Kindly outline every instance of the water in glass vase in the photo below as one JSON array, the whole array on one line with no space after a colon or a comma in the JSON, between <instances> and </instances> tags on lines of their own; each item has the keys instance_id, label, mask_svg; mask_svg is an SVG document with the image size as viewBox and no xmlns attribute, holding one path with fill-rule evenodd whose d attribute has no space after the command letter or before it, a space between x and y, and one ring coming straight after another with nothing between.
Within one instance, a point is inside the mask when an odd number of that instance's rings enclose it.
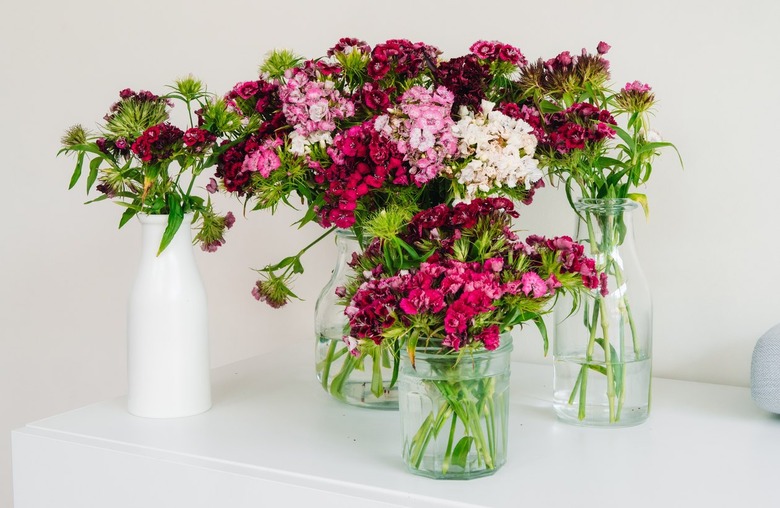
<instances>
[{"instance_id":1,"label":"water in glass vase","mask_svg":"<svg viewBox=\"0 0 780 508\"><path fill-rule=\"evenodd\" d=\"M478 478L494 474L506 460L508 430L509 376L505 375L478 380L473 380L461 383L469 389L459 392L458 384L449 383L456 393L464 393L464 407L468 407L468 400L480 400L469 391L491 393L490 400L483 405L475 405L474 419L463 420L447 403L442 391L448 382L409 377L402 377L399 390L403 395L400 402L401 408L404 459L411 473L438 479L460 480Z\"/></svg>"},{"instance_id":2,"label":"water in glass vase","mask_svg":"<svg viewBox=\"0 0 780 508\"><path fill-rule=\"evenodd\" d=\"M387 373L391 373L397 362L393 360L391 351L387 348L378 348L374 354L364 354L358 357L350 354L346 343L339 339L333 339L319 335L316 346L316 370L317 378L323 388L335 398L351 405L376 409L398 410L398 394L394 381L390 384L391 379L387 379Z\"/></svg>"},{"instance_id":3,"label":"water in glass vase","mask_svg":"<svg viewBox=\"0 0 780 508\"><path fill-rule=\"evenodd\" d=\"M651 372L651 358L627 359L613 365L612 372L607 375L608 370L604 361L593 361L587 362L581 357L557 357L554 361L554 396L553 405L558 417L568 423L595 426L634 426L647 420L650 408Z\"/></svg>"}]
</instances>

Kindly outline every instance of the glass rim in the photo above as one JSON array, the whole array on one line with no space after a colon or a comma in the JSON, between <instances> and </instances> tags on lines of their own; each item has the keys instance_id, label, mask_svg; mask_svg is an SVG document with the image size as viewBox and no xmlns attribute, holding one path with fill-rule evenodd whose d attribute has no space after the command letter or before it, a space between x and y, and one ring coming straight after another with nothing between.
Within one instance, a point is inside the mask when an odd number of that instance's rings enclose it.
<instances>
[{"instance_id":1,"label":"glass rim","mask_svg":"<svg viewBox=\"0 0 780 508\"><path fill-rule=\"evenodd\" d=\"M629 198L581 198L575 202L575 209L578 211L614 211L633 210L640 206L638 202Z\"/></svg>"},{"instance_id":2,"label":"glass rim","mask_svg":"<svg viewBox=\"0 0 780 508\"><path fill-rule=\"evenodd\" d=\"M513 349L513 339L511 333L505 332L500 335L500 340L499 347L494 350L488 350L484 348L464 354L464 358L485 358L502 353L510 353ZM423 346L415 349L415 360L443 360L447 359L454 360L460 358L460 353L450 349L447 353L441 353L439 348L428 346ZM400 347L400 356L408 358L408 350L404 347Z\"/></svg>"}]
</instances>

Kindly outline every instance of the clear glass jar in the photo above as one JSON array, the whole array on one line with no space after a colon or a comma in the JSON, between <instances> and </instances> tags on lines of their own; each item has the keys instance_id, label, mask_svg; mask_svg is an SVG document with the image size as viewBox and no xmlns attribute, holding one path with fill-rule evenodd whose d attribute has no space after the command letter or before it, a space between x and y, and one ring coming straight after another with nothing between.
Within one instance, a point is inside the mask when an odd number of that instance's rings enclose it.
<instances>
[{"instance_id":1,"label":"clear glass jar","mask_svg":"<svg viewBox=\"0 0 780 508\"><path fill-rule=\"evenodd\" d=\"M491 475L506 462L508 430L509 386L512 344L512 335L502 334L499 349L493 351L483 350L474 353L454 354L440 354L425 348L417 348L413 366L405 347L401 351L401 364L399 380L399 396L402 427L403 459L411 473L437 479L469 479Z\"/></svg>"},{"instance_id":2,"label":"clear glass jar","mask_svg":"<svg viewBox=\"0 0 780 508\"><path fill-rule=\"evenodd\" d=\"M354 253L360 253L361 249L355 235L350 230L337 230L336 237L338 256L332 277L323 289L317 301L315 311L315 322L316 344L315 355L317 379L325 390L338 400L352 405L370 408L395 410L399 408L396 383L398 368L397 346L389 345L377 347L359 356L352 356L343 338L349 335L348 320L344 313L345 307L336 293L337 287L343 287L354 273L348 264Z\"/></svg>"},{"instance_id":3,"label":"clear glass jar","mask_svg":"<svg viewBox=\"0 0 780 508\"><path fill-rule=\"evenodd\" d=\"M587 253L596 260L596 269L608 275L608 294L602 296L597 289L580 300L578 309L573 314L571 297L559 301L555 306L554 369L554 408L559 419L572 424L600 426L628 426L642 423L649 415L651 398L652 310L651 294L636 254L631 214L639 205L630 199L587 199L576 203L578 218L575 239L583 244Z\"/></svg>"}]
</instances>

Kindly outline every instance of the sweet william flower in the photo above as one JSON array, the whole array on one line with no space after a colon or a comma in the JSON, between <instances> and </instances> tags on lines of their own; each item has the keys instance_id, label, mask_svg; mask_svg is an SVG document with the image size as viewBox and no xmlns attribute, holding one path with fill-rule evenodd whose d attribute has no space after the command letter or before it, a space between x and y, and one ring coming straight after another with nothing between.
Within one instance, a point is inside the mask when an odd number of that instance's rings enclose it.
<instances>
[{"instance_id":1,"label":"sweet william flower","mask_svg":"<svg viewBox=\"0 0 780 508\"><path fill-rule=\"evenodd\" d=\"M500 338L499 329L497 325L493 325L488 327L479 334L477 338L484 344L485 349L489 350L493 350L497 349L500 344Z\"/></svg>"},{"instance_id":2,"label":"sweet william flower","mask_svg":"<svg viewBox=\"0 0 780 508\"><path fill-rule=\"evenodd\" d=\"M542 298L548 293L548 287L545 281L537 274L533 272L525 272L521 279L521 285L523 293L528 296L532 296L534 298Z\"/></svg>"}]
</instances>

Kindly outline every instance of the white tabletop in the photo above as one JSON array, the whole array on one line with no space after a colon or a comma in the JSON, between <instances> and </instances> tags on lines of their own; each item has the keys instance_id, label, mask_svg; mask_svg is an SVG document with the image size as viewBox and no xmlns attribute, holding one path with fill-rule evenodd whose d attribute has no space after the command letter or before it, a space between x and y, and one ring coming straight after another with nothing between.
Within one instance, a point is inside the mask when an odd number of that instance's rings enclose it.
<instances>
[{"instance_id":1,"label":"white tabletop","mask_svg":"<svg viewBox=\"0 0 780 508\"><path fill-rule=\"evenodd\" d=\"M755 407L746 388L658 379L654 380L652 414L647 422L635 427L615 429L577 427L558 422L551 407L551 367L514 362L512 369L509 448L507 464L491 477L467 481L439 481L414 476L406 471L400 457L400 426L397 412L368 410L344 405L330 398L314 379L312 348L294 345L214 370L212 382L214 405L210 411L194 417L164 420L138 418L126 413L124 398L99 403L30 424L14 433L15 486L18 508L37 508L39 481L56 488L56 473L41 470L37 463L45 460L51 444L51 465L61 460L54 450L55 442L69 445L62 457L72 457L79 448L110 451L101 467L110 469L112 457L140 456L146 461L161 461L168 467L196 468L201 482L208 482L211 473L236 475L249 481L262 480L304 491L323 499L354 498L357 506L470 506L509 507L541 505L546 507L581 506L780 506L780 498L775 496L780 478L780 419ZM69 483L78 482L78 471L70 471ZM88 462L75 462L61 468L72 469ZM139 485L141 489L155 489L157 485ZM28 447L27 441L44 443ZM237 489L235 482L223 488ZM224 506L246 506L237 502Z\"/></svg>"}]
</instances>

